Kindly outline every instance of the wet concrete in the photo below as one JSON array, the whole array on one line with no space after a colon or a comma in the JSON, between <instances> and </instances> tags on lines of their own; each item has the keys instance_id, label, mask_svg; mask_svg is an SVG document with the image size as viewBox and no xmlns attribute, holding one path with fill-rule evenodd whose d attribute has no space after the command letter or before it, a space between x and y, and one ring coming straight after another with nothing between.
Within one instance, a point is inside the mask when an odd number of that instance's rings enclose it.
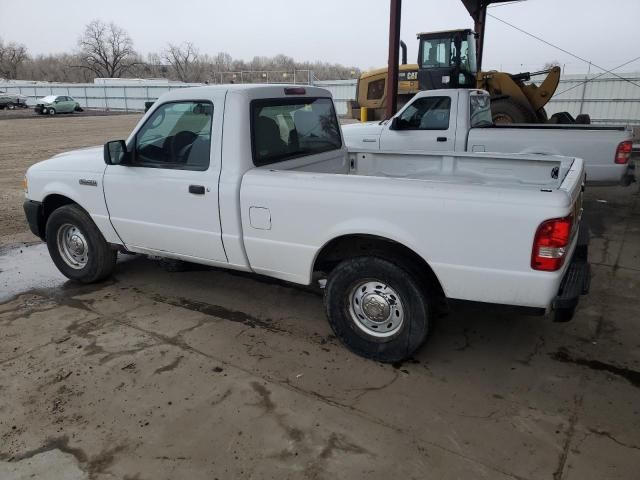
<instances>
[{"instance_id":1,"label":"wet concrete","mask_svg":"<svg viewBox=\"0 0 640 480\"><path fill-rule=\"evenodd\" d=\"M575 321L557 325L542 317L527 317L508 311L460 304L435 326L432 338L413 360L399 365L382 365L351 355L334 339L324 317L321 297L315 291L215 269L166 272L158 262L132 256L118 265L113 280L85 287L68 282L56 272L42 244L0 250L0 387L0 478L34 478L68 479L355 478L634 479L640 462L640 407L637 373L640 369L640 215L637 188L627 189L588 189L585 205L593 222L591 259L593 263L592 293L582 301Z\"/></svg>"},{"instance_id":2,"label":"wet concrete","mask_svg":"<svg viewBox=\"0 0 640 480\"><path fill-rule=\"evenodd\" d=\"M46 245L42 243L23 244L0 248L0 302L4 302L18 294L32 289L60 287L68 281L57 269L50 258Z\"/></svg>"}]
</instances>

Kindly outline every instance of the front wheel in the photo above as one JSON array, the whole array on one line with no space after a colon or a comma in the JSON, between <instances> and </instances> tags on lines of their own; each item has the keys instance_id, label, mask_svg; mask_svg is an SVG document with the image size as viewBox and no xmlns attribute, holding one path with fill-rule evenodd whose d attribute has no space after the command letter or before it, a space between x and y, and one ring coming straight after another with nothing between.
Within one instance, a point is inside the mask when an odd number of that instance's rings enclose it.
<instances>
[{"instance_id":1,"label":"front wheel","mask_svg":"<svg viewBox=\"0 0 640 480\"><path fill-rule=\"evenodd\" d=\"M104 279L111 275L114 268L117 256L117 251L113 250L106 241L97 227L86 212L76 205L66 205L55 210L50 216L46 225L46 240L50 255L57 268L68 278L83 283L93 283Z\"/></svg>"},{"instance_id":2,"label":"front wheel","mask_svg":"<svg viewBox=\"0 0 640 480\"><path fill-rule=\"evenodd\" d=\"M49 108L48 111L49 115L53 115L52 116L56 114L56 110L53 108Z\"/></svg>"},{"instance_id":3,"label":"front wheel","mask_svg":"<svg viewBox=\"0 0 640 480\"><path fill-rule=\"evenodd\" d=\"M44 107L41 109L41 113L44 115L47 115L49 112L48 108Z\"/></svg>"},{"instance_id":4,"label":"front wheel","mask_svg":"<svg viewBox=\"0 0 640 480\"><path fill-rule=\"evenodd\" d=\"M9 110L13 110L15 109L15 105L12 103L8 103L7 107Z\"/></svg>"},{"instance_id":5,"label":"front wheel","mask_svg":"<svg viewBox=\"0 0 640 480\"><path fill-rule=\"evenodd\" d=\"M407 270L387 260L376 257L358 257L344 261L334 268L327 281L325 292L325 306L329 322L336 336L353 352L364 357L383 362L398 362L410 358L425 341L429 333L432 307L425 286Z\"/></svg>"}]
</instances>

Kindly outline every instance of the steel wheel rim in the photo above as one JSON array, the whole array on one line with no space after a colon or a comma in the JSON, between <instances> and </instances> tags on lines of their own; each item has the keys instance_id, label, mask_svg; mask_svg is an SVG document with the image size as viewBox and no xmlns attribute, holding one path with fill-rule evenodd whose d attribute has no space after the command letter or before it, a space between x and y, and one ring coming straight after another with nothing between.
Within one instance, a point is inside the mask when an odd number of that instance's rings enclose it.
<instances>
[{"instance_id":1,"label":"steel wheel rim","mask_svg":"<svg viewBox=\"0 0 640 480\"><path fill-rule=\"evenodd\" d=\"M51 115L55 115L56 111L55 113L55 109L51 108L50 108L48 112Z\"/></svg>"},{"instance_id":2,"label":"steel wheel rim","mask_svg":"<svg viewBox=\"0 0 640 480\"><path fill-rule=\"evenodd\" d=\"M351 290L348 297L349 305L349 312L354 323L358 328L368 335L380 338L386 338L395 335L401 328L404 322L404 308L400 297L396 291L387 284L376 279L369 279L358 282Z\"/></svg>"},{"instance_id":3,"label":"steel wheel rim","mask_svg":"<svg viewBox=\"0 0 640 480\"><path fill-rule=\"evenodd\" d=\"M58 229L57 236L57 244L60 255L64 262L73 269L80 270L87 266L89 258L88 253L88 243L85 236L77 226L70 224L64 224Z\"/></svg>"}]
</instances>

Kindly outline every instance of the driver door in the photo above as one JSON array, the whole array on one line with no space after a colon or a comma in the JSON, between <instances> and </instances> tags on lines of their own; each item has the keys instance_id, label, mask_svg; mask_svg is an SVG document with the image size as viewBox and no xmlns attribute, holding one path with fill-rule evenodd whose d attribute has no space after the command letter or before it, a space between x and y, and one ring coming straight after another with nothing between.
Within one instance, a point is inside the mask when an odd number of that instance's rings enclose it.
<instances>
[{"instance_id":1,"label":"driver door","mask_svg":"<svg viewBox=\"0 0 640 480\"><path fill-rule=\"evenodd\" d=\"M218 199L218 180L220 167L221 125L224 97L221 95L213 101L184 101L168 102L158 106L129 140L127 148L132 154L128 164L107 165L104 178L104 191L112 225L128 249L185 259L191 259L215 263L228 262L222 244Z\"/></svg>"},{"instance_id":2,"label":"driver door","mask_svg":"<svg viewBox=\"0 0 640 480\"><path fill-rule=\"evenodd\" d=\"M456 119L451 117L451 96L438 96L436 97L425 97L419 98L412 102L397 116L396 129L392 130L385 128L382 132L380 139L380 150L403 151L455 151Z\"/></svg>"}]
</instances>

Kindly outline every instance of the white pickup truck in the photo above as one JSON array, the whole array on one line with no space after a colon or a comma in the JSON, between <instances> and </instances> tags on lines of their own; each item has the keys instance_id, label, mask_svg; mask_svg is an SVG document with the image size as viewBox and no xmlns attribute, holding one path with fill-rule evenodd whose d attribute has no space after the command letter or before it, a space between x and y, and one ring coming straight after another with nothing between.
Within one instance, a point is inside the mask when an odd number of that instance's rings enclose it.
<instances>
[{"instance_id":1,"label":"white pickup truck","mask_svg":"<svg viewBox=\"0 0 640 480\"><path fill-rule=\"evenodd\" d=\"M581 159L535 155L450 153L410 154L346 151L329 91L317 87L230 85L181 89L166 94L154 104L127 139L59 155L30 167L25 178L25 213L32 232L46 240L52 260L64 275L79 282L97 282L113 273L118 251L146 254L261 274L300 284L318 283L325 288L326 312L335 334L355 353L389 363L410 357L426 339L435 313L446 298L530 307L541 314L556 309L556 318L570 318L580 295L588 289L589 268L580 228L584 167Z\"/></svg>"},{"instance_id":2,"label":"white pickup truck","mask_svg":"<svg viewBox=\"0 0 640 480\"><path fill-rule=\"evenodd\" d=\"M375 151L427 151L540 153L584 158L588 183L606 185L620 184L628 185L634 181L634 164L630 160L632 149L632 132L630 128L619 126L524 124L494 125L491 118L489 94L485 91L472 89L426 90L417 94L389 121L353 124L343 127L343 134L348 148Z\"/></svg>"}]
</instances>

